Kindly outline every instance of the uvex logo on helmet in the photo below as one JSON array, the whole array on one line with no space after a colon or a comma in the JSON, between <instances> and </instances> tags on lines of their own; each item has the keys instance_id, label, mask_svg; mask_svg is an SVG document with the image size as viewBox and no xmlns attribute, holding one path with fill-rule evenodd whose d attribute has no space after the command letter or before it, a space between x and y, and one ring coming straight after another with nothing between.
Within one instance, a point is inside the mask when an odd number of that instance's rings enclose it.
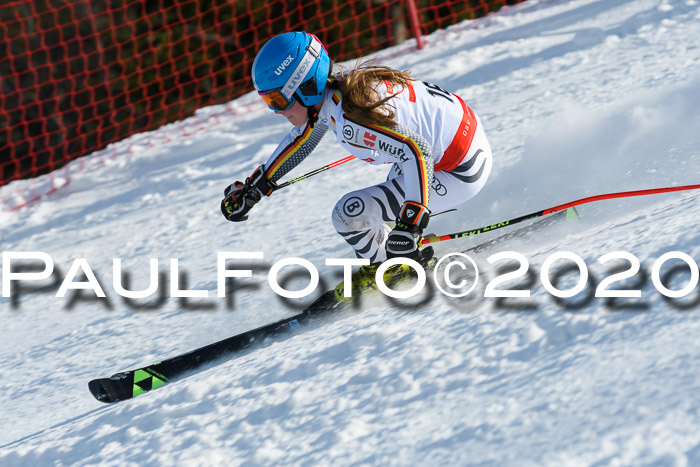
<instances>
[{"instance_id":1,"label":"uvex logo on helmet","mask_svg":"<svg viewBox=\"0 0 700 467\"><path fill-rule=\"evenodd\" d=\"M301 65L295 72L289 80L286 86L290 86L293 90L297 88L301 82L301 81L305 76L311 64L307 63Z\"/></svg>"},{"instance_id":2,"label":"uvex logo on helmet","mask_svg":"<svg viewBox=\"0 0 700 467\"><path fill-rule=\"evenodd\" d=\"M275 74L278 76L282 74L286 68L288 66L292 63L293 59L292 55L288 55L288 57L279 65L275 71Z\"/></svg>"}]
</instances>

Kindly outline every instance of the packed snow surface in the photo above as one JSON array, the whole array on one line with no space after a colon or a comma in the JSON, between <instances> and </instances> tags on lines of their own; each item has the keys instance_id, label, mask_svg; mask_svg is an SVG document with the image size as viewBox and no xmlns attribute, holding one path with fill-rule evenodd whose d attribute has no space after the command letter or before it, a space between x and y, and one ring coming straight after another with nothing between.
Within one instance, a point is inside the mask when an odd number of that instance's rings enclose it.
<instances>
[{"instance_id":1,"label":"packed snow surface","mask_svg":"<svg viewBox=\"0 0 700 467\"><path fill-rule=\"evenodd\" d=\"M332 228L329 212L343 193L384 180L387 169L353 161L281 190L255 207L247 223L228 224L218 212L223 188L263 163L290 126L286 120L259 106L243 116L225 112L255 98L249 95L227 105L204 109L193 119L136 136L111 148L112 157L90 156L68 186L24 209L0 214L3 252L45 252L54 260L55 273L48 281L19 283L11 298L0 298L0 465L290 465L700 465L700 286L683 298L666 299L652 281L654 265L664 253L678 252L700 261L700 196L692 191L599 202L579 207L580 221L561 223L523 239L507 240L471 255L480 266L480 282L472 298L456 299L437 293L418 306L391 303L381 297L363 301L359 307L323 319L132 400L107 406L93 399L86 387L91 379L139 367L294 314L300 305L280 300L266 281L270 265L283 258L302 257L316 265L326 288L343 279L340 268L325 266L325 258L352 258L352 252ZM494 171L484 191L457 211L434 218L430 231L446 233L484 226L577 199L604 193L700 183L700 2L693 0L531 0L485 21L464 23L428 36L423 51L402 46L378 54L382 62L461 95L481 117L494 152ZM639 258L641 272L612 286L641 290L641 297L612 300L581 295L557 300L545 290L540 272L548 257L567 250L584 259L593 291L602 279L631 265L622 259L601 265L599 256L621 250ZM517 251L527 259L531 275L503 283L498 288L531 289L530 298L483 299L485 285L511 263L487 259L500 251ZM239 280L226 298L217 298L216 260L218 252L263 251L264 260L251 262L253 277ZM161 295L125 301L113 287L113 259L118 257L134 291L148 287L150 258L158 258ZM77 258L84 258L107 297L98 300L92 290L69 290L63 299L55 294ZM292 175L301 174L346 156L329 136ZM660 269L670 290L692 285L691 264L672 258ZM208 298L170 298L170 261L178 258L179 289L208 291ZM492 233L436 244L438 254L464 250L497 236ZM575 286L579 273L563 271L556 285L562 290ZM308 276L302 274L289 283L302 289ZM203 131L196 128L214 114L218 118Z\"/></svg>"}]
</instances>

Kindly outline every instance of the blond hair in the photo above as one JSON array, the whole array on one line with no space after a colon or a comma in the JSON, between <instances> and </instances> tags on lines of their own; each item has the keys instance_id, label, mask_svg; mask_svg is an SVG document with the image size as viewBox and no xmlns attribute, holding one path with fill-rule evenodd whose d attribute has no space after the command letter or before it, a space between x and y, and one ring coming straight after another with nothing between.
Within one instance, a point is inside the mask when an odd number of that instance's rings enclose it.
<instances>
[{"instance_id":1,"label":"blond hair","mask_svg":"<svg viewBox=\"0 0 700 467\"><path fill-rule=\"evenodd\" d=\"M342 95L342 109L349 118L363 125L392 126L396 124L394 111L386 103L396 95L392 95L381 98L376 88L379 83L386 81L396 86L407 87L412 79L407 71L399 71L383 66L372 65L370 61L357 64L356 68L346 71L341 69L339 74L334 74L329 77L327 85L334 89L338 89Z\"/></svg>"}]
</instances>

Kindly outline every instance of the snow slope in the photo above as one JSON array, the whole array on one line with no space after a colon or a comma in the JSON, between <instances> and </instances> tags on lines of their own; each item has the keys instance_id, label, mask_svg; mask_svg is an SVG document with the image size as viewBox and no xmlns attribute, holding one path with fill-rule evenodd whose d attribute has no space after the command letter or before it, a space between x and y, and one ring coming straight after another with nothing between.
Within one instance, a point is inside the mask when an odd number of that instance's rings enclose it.
<instances>
[{"instance_id":1,"label":"snow slope","mask_svg":"<svg viewBox=\"0 0 700 467\"><path fill-rule=\"evenodd\" d=\"M353 161L276 193L253 211L249 222L234 226L221 218L218 205L223 187L262 164L289 126L283 119L262 108L241 117L219 118L217 124L182 139L181 123L136 136L111 148L117 157L87 159L86 170L64 188L31 207L0 215L2 251L42 251L52 256L58 272L53 278L1 300L0 397L0 465L172 464L197 465L362 464L425 465L700 465L700 345L699 290L670 304L647 279L641 284L642 298L620 300L615 309L603 298L573 297L567 309L544 290L538 274L549 255L566 249L582 257L598 281L612 272L596 259L618 249L637 255L646 274L662 253L680 251L700 261L700 199L696 191L601 202L580 207L581 221L559 225L528 239L515 240L473 255L481 267L480 293L502 264L490 265L485 258L498 251L513 250L526 256L535 275L529 299L452 299L436 294L419 307L396 306L380 298L364 302L360 308L318 321L285 339L272 341L131 401L108 406L96 402L87 391L87 380L153 362L295 313L296 308L278 298L267 285L267 269L277 259L298 256L315 263L327 288L342 279L338 270L325 266L325 258L352 256L328 219L333 205L345 192L383 180L386 170ZM455 213L434 218L429 228L438 233L482 226L594 194L700 183L700 3L695 0L532 0L477 26L468 22L429 36L422 52L386 51L386 63L460 94L482 117L495 155L494 173L485 190ZM265 257L225 300L216 298L216 256L218 251L263 251ZM113 258L120 258L135 290L148 286L148 259L158 257L163 297L125 301L113 289ZM85 258L108 297L98 300L91 291L73 291L64 298L54 296L75 258ZM209 291L209 298L181 299L167 297L170 258L179 258L180 287ZM328 137L294 174L300 174L345 156ZM491 237L483 235L437 245L438 252L465 249ZM687 266L666 284L680 290L689 278ZM220 107L201 110L198 120L222 113ZM576 274L563 276L562 289L576 281ZM506 286L527 287L521 280Z\"/></svg>"}]
</instances>

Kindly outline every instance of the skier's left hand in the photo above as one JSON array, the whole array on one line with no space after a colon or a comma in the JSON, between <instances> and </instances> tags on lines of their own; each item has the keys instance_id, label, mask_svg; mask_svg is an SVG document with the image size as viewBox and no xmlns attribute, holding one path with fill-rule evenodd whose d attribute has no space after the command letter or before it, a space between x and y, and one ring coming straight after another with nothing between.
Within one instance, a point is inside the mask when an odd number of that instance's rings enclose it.
<instances>
[{"instance_id":1,"label":"skier's left hand","mask_svg":"<svg viewBox=\"0 0 700 467\"><path fill-rule=\"evenodd\" d=\"M410 201L406 201L403 206L395 227L388 235L386 244L387 258L406 257L416 260L420 259L420 253L418 249L423 231L427 226L429 220L430 212L427 207L419 203Z\"/></svg>"},{"instance_id":2,"label":"skier's left hand","mask_svg":"<svg viewBox=\"0 0 700 467\"><path fill-rule=\"evenodd\" d=\"M256 203L262 199L262 196L268 196L278 187L275 183L267 179L264 175L263 166L259 166L253 173L244 183L237 181L227 187L224 191L224 198L221 203L221 209L222 213L227 220L234 222L238 222L247 220L249 212Z\"/></svg>"}]
</instances>

